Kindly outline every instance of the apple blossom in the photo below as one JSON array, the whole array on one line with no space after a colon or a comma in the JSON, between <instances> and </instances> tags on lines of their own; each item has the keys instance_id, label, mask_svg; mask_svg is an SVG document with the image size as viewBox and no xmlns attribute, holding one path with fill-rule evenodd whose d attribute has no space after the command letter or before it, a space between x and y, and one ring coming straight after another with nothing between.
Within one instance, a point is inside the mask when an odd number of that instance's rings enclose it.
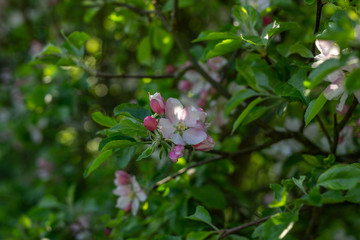
<instances>
[{"instance_id":1,"label":"apple blossom","mask_svg":"<svg viewBox=\"0 0 360 240\"><path fill-rule=\"evenodd\" d=\"M210 67L211 71L215 72L218 71L226 65L228 61L224 58L220 56L219 56L212 58L207 61L208 66Z\"/></svg>"},{"instance_id":2,"label":"apple blossom","mask_svg":"<svg viewBox=\"0 0 360 240\"><path fill-rule=\"evenodd\" d=\"M162 97L160 93L156 92L154 95L150 95L150 92L149 94L150 106L152 110L156 113L160 115L163 115L165 112L165 101L163 97Z\"/></svg>"},{"instance_id":3,"label":"apple blossom","mask_svg":"<svg viewBox=\"0 0 360 240\"><path fill-rule=\"evenodd\" d=\"M197 108L190 106L184 108L180 101L174 98L169 98L166 103L166 118L161 118L159 121L158 128L164 137L173 141L177 145L184 145L188 144L192 145L197 144L205 140L207 136L206 131L204 124L205 116L204 118L205 113L201 111Z\"/></svg>"},{"instance_id":4,"label":"apple blossom","mask_svg":"<svg viewBox=\"0 0 360 240\"><path fill-rule=\"evenodd\" d=\"M129 183L129 181L130 177L128 173L124 171L116 171L115 173L116 179L114 181L115 185L118 186L125 185Z\"/></svg>"},{"instance_id":5,"label":"apple blossom","mask_svg":"<svg viewBox=\"0 0 360 240\"><path fill-rule=\"evenodd\" d=\"M215 145L215 143L211 136L209 135L207 135L207 138L203 141L202 142L195 145L194 146L195 149L201 151L209 151L213 149Z\"/></svg>"},{"instance_id":6,"label":"apple blossom","mask_svg":"<svg viewBox=\"0 0 360 240\"><path fill-rule=\"evenodd\" d=\"M185 149L183 145L177 145L169 152L168 156L173 162L177 162L178 158L182 157L184 154L184 149Z\"/></svg>"},{"instance_id":7,"label":"apple blossom","mask_svg":"<svg viewBox=\"0 0 360 240\"><path fill-rule=\"evenodd\" d=\"M157 120L153 117L151 116L147 116L144 120L144 125L147 130L151 131L155 131L158 124Z\"/></svg>"},{"instance_id":8,"label":"apple blossom","mask_svg":"<svg viewBox=\"0 0 360 240\"><path fill-rule=\"evenodd\" d=\"M116 207L122 209L126 212L130 210L131 210L134 217L137 213L141 202L145 201L147 197L143 190L140 187L136 180L135 176L131 176L129 175L128 174L130 182L129 180L126 184L123 184L124 181L118 181L118 175L120 175L120 173L118 172L122 172L124 171L118 171L114 174L116 175L116 179L114 181L116 186L117 186L113 193L118 196ZM123 173L121 173L121 178L127 176Z\"/></svg>"},{"instance_id":9,"label":"apple blossom","mask_svg":"<svg viewBox=\"0 0 360 240\"><path fill-rule=\"evenodd\" d=\"M185 80L180 80L182 81L179 81L178 85L178 89L181 91L187 91L191 89L192 85L189 81Z\"/></svg>"}]
</instances>

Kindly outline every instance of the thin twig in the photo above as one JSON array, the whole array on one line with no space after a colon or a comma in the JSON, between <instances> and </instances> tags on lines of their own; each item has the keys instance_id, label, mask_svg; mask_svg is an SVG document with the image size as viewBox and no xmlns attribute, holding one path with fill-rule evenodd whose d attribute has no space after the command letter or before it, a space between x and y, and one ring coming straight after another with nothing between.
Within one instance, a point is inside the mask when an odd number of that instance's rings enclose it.
<instances>
[{"instance_id":1,"label":"thin twig","mask_svg":"<svg viewBox=\"0 0 360 240\"><path fill-rule=\"evenodd\" d=\"M322 8L324 4L323 5L322 0L317 0L316 18L316 21L314 31L314 36L319 30L321 16ZM314 56L315 54L315 41L312 46L312 52Z\"/></svg>"},{"instance_id":2,"label":"thin twig","mask_svg":"<svg viewBox=\"0 0 360 240\"><path fill-rule=\"evenodd\" d=\"M334 124L334 128L333 143L331 146L331 153L335 155L336 157L336 152L337 148L339 135L338 126L337 117L335 113L333 119Z\"/></svg>"},{"instance_id":3,"label":"thin twig","mask_svg":"<svg viewBox=\"0 0 360 240\"><path fill-rule=\"evenodd\" d=\"M330 147L332 145L332 141L330 136L327 130L326 129L324 124L319 116L317 114L316 119L318 122L320 126L320 127L325 135L328 141Z\"/></svg>"},{"instance_id":4,"label":"thin twig","mask_svg":"<svg viewBox=\"0 0 360 240\"><path fill-rule=\"evenodd\" d=\"M352 103L349 109L346 114L342 120L339 124L338 126L338 130L339 132L343 129L350 118L351 117L353 112L358 104L358 102L356 98L354 98Z\"/></svg>"},{"instance_id":5,"label":"thin twig","mask_svg":"<svg viewBox=\"0 0 360 240\"><path fill-rule=\"evenodd\" d=\"M176 76L172 75L134 75L122 74L118 74L104 73L98 72L94 75L97 77L104 78L145 78L158 79L173 78Z\"/></svg>"},{"instance_id":6,"label":"thin twig","mask_svg":"<svg viewBox=\"0 0 360 240\"><path fill-rule=\"evenodd\" d=\"M198 162L197 162L179 170L179 171L169 176L168 176L161 180L157 182L156 183L152 189L154 189L161 185L166 183L172 180L185 173L191 169L204 165L218 161L228 158L233 158L240 155L245 155L265 148L281 140L273 140L264 144L257 146L244 149L234 153L227 153L214 151L212 152L217 154L222 155L221 157L210 159Z\"/></svg>"},{"instance_id":7,"label":"thin twig","mask_svg":"<svg viewBox=\"0 0 360 240\"><path fill-rule=\"evenodd\" d=\"M178 8L178 0L174 0L174 3L172 15L172 25L171 27L173 31L177 28Z\"/></svg>"},{"instance_id":8,"label":"thin twig","mask_svg":"<svg viewBox=\"0 0 360 240\"><path fill-rule=\"evenodd\" d=\"M229 229L222 230L222 234L220 235L218 239L223 239L228 236L234 233L252 226L257 225L267 220L272 216L268 216L263 218L244 224L243 224L239 226Z\"/></svg>"},{"instance_id":9,"label":"thin twig","mask_svg":"<svg viewBox=\"0 0 360 240\"><path fill-rule=\"evenodd\" d=\"M214 80L198 63L194 56L190 53L189 49L186 45L181 39L176 30L176 29L173 31L170 26L166 18L162 12L161 9L160 5L158 4L156 0L153 0L153 4L155 7L155 11L157 15L163 24L166 29L172 34L175 40L175 41L180 49L192 63L194 67L195 70L197 71L204 77L205 81L209 82L219 93L228 99L231 97L230 93L219 83Z\"/></svg>"}]
</instances>

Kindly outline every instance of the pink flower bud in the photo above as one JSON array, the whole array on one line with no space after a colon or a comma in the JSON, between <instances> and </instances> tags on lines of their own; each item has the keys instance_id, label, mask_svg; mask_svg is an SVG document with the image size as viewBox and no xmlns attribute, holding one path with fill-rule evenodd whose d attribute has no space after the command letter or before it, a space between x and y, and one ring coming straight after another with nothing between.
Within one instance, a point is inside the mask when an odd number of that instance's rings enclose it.
<instances>
[{"instance_id":1,"label":"pink flower bud","mask_svg":"<svg viewBox=\"0 0 360 240\"><path fill-rule=\"evenodd\" d=\"M107 226L104 230L105 235L108 237L110 236L112 229L108 227Z\"/></svg>"},{"instance_id":2,"label":"pink flower bud","mask_svg":"<svg viewBox=\"0 0 360 240\"><path fill-rule=\"evenodd\" d=\"M165 112L165 101L161 94L157 92L153 95L150 95L150 93L149 93L150 105L152 110L156 113L160 115L163 115Z\"/></svg>"},{"instance_id":3,"label":"pink flower bud","mask_svg":"<svg viewBox=\"0 0 360 240\"><path fill-rule=\"evenodd\" d=\"M262 21L263 19L263 25L266 26L272 22L272 18L269 16L263 16Z\"/></svg>"},{"instance_id":4,"label":"pink flower bud","mask_svg":"<svg viewBox=\"0 0 360 240\"><path fill-rule=\"evenodd\" d=\"M339 115L345 115L346 114L348 110L348 107L345 103L341 111L338 110L338 107L336 107L336 110Z\"/></svg>"},{"instance_id":5,"label":"pink flower bud","mask_svg":"<svg viewBox=\"0 0 360 240\"><path fill-rule=\"evenodd\" d=\"M170 152L168 155L169 157L173 162L177 162L178 158L182 157L184 154L184 146L182 145L176 145Z\"/></svg>"},{"instance_id":6,"label":"pink flower bud","mask_svg":"<svg viewBox=\"0 0 360 240\"><path fill-rule=\"evenodd\" d=\"M147 130L151 131L155 131L158 124L157 120L153 117L151 116L147 116L144 120L144 125Z\"/></svg>"},{"instance_id":7,"label":"pink flower bud","mask_svg":"<svg viewBox=\"0 0 360 240\"><path fill-rule=\"evenodd\" d=\"M178 84L178 89L181 91L187 91L191 89L192 85L189 81L185 80L181 80Z\"/></svg>"},{"instance_id":8,"label":"pink flower bud","mask_svg":"<svg viewBox=\"0 0 360 240\"><path fill-rule=\"evenodd\" d=\"M209 135L207 135L207 138L203 141L202 142L192 146L197 150L202 151L209 151L213 149L215 145L215 143L211 136Z\"/></svg>"},{"instance_id":9,"label":"pink flower bud","mask_svg":"<svg viewBox=\"0 0 360 240\"><path fill-rule=\"evenodd\" d=\"M129 175L127 172L119 170L115 172L116 180L115 184L120 186L121 185L125 185L129 183L130 176Z\"/></svg>"},{"instance_id":10,"label":"pink flower bud","mask_svg":"<svg viewBox=\"0 0 360 240\"><path fill-rule=\"evenodd\" d=\"M175 71L175 67L172 65L167 65L165 68L165 72L168 74L173 74Z\"/></svg>"},{"instance_id":11,"label":"pink flower bud","mask_svg":"<svg viewBox=\"0 0 360 240\"><path fill-rule=\"evenodd\" d=\"M205 106L207 102L206 99L201 98L197 101L197 105L200 107L204 107Z\"/></svg>"}]
</instances>

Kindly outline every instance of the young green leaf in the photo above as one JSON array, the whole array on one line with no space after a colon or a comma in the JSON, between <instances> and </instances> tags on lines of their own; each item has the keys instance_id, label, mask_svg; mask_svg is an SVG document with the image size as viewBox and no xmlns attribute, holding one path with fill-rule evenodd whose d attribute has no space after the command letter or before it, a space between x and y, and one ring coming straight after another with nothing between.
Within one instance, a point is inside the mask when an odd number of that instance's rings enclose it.
<instances>
[{"instance_id":1,"label":"young green leaf","mask_svg":"<svg viewBox=\"0 0 360 240\"><path fill-rule=\"evenodd\" d=\"M95 112L91 114L92 119L97 123L103 126L108 127L112 127L118 123L116 120L110 117L104 115L100 112Z\"/></svg>"},{"instance_id":2,"label":"young green leaf","mask_svg":"<svg viewBox=\"0 0 360 240\"><path fill-rule=\"evenodd\" d=\"M231 136L240 125L244 120L251 110L253 108L259 103L263 100L259 97L250 103L243 111L239 116L235 122L232 129Z\"/></svg>"},{"instance_id":3,"label":"young green leaf","mask_svg":"<svg viewBox=\"0 0 360 240\"><path fill-rule=\"evenodd\" d=\"M126 140L114 140L116 141L111 141L106 144L103 148L102 151L106 151L110 149L123 148L125 148L136 145L138 143Z\"/></svg>"},{"instance_id":4,"label":"young green leaf","mask_svg":"<svg viewBox=\"0 0 360 240\"><path fill-rule=\"evenodd\" d=\"M146 150L142 152L142 154L138 157L136 161L139 161L145 158L148 158L155 150L160 143L159 141L154 141Z\"/></svg>"},{"instance_id":5,"label":"young green leaf","mask_svg":"<svg viewBox=\"0 0 360 240\"><path fill-rule=\"evenodd\" d=\"M232 110L236 108L239 105L245 100L249 98L258 95L256 94L258 93L251 89L245 89L241 90L232 96L230 100L226 103L225 108L225 115L228 116Z\"/></svg>"},{"instance_id":6,"label":"young green leaf","mask_svg":"<svg viewBox=\"0 0 360 240\"><path fill-rule=\"evenodd\" d=\"M150 37L148 36L144 38L143 38L140 43L137 49L137 59L139 63L145 65L150 66L151 64L151 44Z\"/></svg>"},{"instance_id":7,"label":"young green leaf","mask_svg":"<svg viewBox=\"0 0 360 240\"><path fill-rule=\"evenodd\" d=\"M193 215L185 217L192 220L199 221L203 222L209 225L217 231L218 231L218 228L213 225L212 222L211 217L209 213L205 208L201 206L197 206L195 213Z\"/></svg>"},{"instance_id":8,"label":"young green leaf","mask_svg":"<svg viewBox=\"0 0 360 240\"><path fill-rule=\"evenodd\" d=\"M360 164L356 164L346 165L338 164L325 171L323 174L321 174L317 182L317 184L331 190L348 190L354 188L360 181Z\"/></svg>"},{"instance_id":9,"label":"young green leaf","mask_svg":"<svg viewBox=\"0 0 360 240\"><path fill-rule=\"evenodd\" d=\"M307 109L306 110L304 120L305 118L305 126L306 126L310 123L312 119L316 117L316 116L320 111L323 107L327 101L327 100L324 95L324 92L320 93L322 94L315 100L312 100L309 104Z\"/></svg>"},{"instance_id":10,"label":"young green leaf","mask_svg":"<svg viewBox=\"0 0 360 240\"><path fill-rule=\"evenodd\" d=\"M139 106L138 104L128 103L122 103L124 104L120 104L114 108L114 115L117 116L121 115L133 118L141 121L142 123L146 116L150 116L151 114L152 113L148 110Z\"/></svg>"},{"instance_id":11,"label":"young green leaf","mask_svg":"<svg viewBox=\"0 0 360 240\"><path fill-rule=\"evenodd\" d=\"M106 150L108 151L104 151L96 158L90 163L89 164L85 170L84 175L84 177L86 177L99 167L102 163L112 155L112 150Z\"/></svg>"},{"instance_id":12,"label":"young green leaf","mask_svg":"<svg viewBox=\"0 0 360 240\"><path fill-rule=\"evenodd\" d=\"M359 80L360 72L360 68L358 68L354 70L346 77L345 85L348 92L349 93L351 93L360 89L360 78Z\"/></svg>"}]
</instances>

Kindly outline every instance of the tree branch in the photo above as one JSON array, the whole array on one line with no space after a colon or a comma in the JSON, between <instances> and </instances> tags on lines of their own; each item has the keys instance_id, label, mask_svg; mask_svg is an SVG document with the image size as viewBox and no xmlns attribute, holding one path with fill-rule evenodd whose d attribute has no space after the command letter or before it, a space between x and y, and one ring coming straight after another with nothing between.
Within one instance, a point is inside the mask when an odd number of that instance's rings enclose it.
<instances>
[{"instance_id":1,"label":"tree branch","mask_svg":"<svg viewBox=\"0 0 360 240\"><path fill-rule=\"evenodd\" d=\"M348 121L352 115L353 112L358 104L357 100L358 99L354 98L352 103L349 109L346 114L342 120L339 124L338 127L338 131L340 132L345 126Z\"/></svg>"},{"instance_id":2,"label":"tree branch","mask_svg":"<svg viewBox=\"0 0 360 240\"><path fill-rule=\"evenodd\" d=\"M171 27L173 31L177 28L177 19L178 15L177 17L178 13L178 0L174 0L174 5L172 15L172 25Z\"/></svg>"},{"instance_id":3,"label":"tree branch","mask_svg":"<svg viewBox=\"0 0 360 240\"><path fill-rule=\"evenodd\" d=\"M198 63L194 56L190 53L189 49L181 39L176 30L172 30L166 18L162 12L160 7L156 0L153 0L153 4L155 7L155 11L157 15L163 24L166 29L172 34L175 40L175 41L180 49L192 63L194 67L195 70L197 71L204 77L205 81L209 82L219 93L228 99L231 97L230 93L219 83L214 80Z\"/></svg>"},{"instance_id":4,"label":"tree branch","mask_svg":"<svg viewBox=\"0 0 360 240\"><path fill-rule=\"evenodd\" d=\"M260 223L264 222L270 218L272 216L268 216L263 218L244 224L243 224L239 226L229 229L222 230L222 232L218 239L223 239L228 236L234 233L249 227L260 224Z\"/></svg>"},{"instance_id":5,"label":"tree branch","mask_svg":"<svg viewBox=\"0 0 360 240\"><path fill-rule=\"evenodd\" d=\"M330 147L332 145L332 141L329 134L326 129L323 122L322 121L321 119L317 114L316 119L318 122L320 126L320 127L325 135L328 141Z\"/></svg>"},{"instance_id":6,"label":"tree branch","mask_svg":"<svg viewBox=\"0 0 360 240\"><path fill-rule=\"evenodd\" d=\"M104 73L98 72L94 75L97 77L104 78L147 78L158 79L173 78L176 76L172 75L134 75L120 74L116 74Z\"/></svg>"},{"instance_id":7,"label":"tree branch","mask_svg":"<svg viewBox=\"0 0 360 240\"><path fill-rule=\"evenodd\" d=\"M314 34L313 32L314 36L319 30L320 21L321 17L322 8L324 4L323 5L322 0L317 0L317 4L316 17L316 21L314 31ZM315 41L312 46L312 52L314 56L315 54Z\"/></svg>"}]
</instances>

